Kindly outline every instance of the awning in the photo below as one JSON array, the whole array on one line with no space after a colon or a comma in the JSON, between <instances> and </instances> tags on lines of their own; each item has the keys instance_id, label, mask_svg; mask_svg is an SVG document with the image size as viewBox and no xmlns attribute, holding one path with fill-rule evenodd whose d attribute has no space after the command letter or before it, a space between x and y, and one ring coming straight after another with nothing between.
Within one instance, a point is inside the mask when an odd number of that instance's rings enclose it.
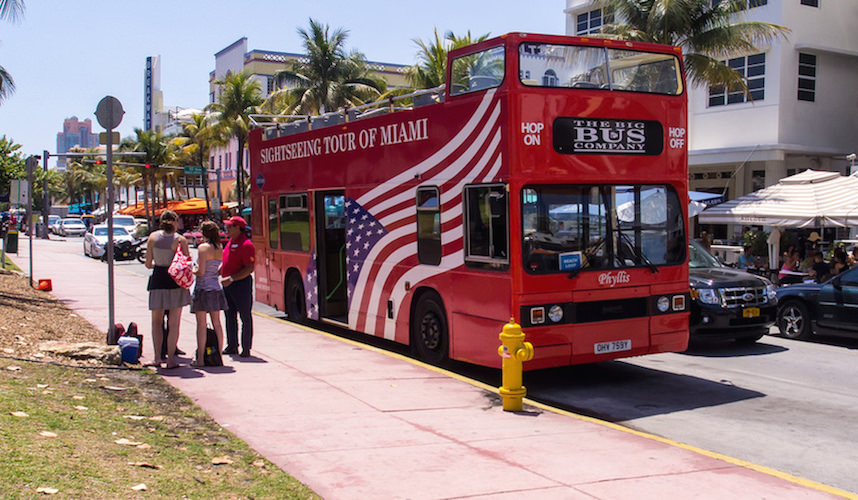
<instances>
[{"instance_id":1,"label":"awning","mask_svg":"<svg viewBox=\"0 0 858 500\"><path fill-rule=\"evenodd\" d=\"M206 200L199 198L194 198L186 200L169 200L166 207L159 203L155 211L155 215L158 216L166 209L172 210L180 215L186 215L207 214ZM126 215L141 216L145 218L146 214L144 202L121 209L119 213Z\"/></svg>"},{"instance_id":2,"label":"awning","mask_svg":"<svg viewBox=\"0 0 858 500\"><path fill-rule=\"evenodd\" d=\"M808 170L783 179L779 183L724 203L706 208L699 216L698 221L704 224L732 224L778 226L783 227L817 227L836 226L845 227L858 225L858 176L842 176L836 172Z\"/></svg>"}]
</instances>

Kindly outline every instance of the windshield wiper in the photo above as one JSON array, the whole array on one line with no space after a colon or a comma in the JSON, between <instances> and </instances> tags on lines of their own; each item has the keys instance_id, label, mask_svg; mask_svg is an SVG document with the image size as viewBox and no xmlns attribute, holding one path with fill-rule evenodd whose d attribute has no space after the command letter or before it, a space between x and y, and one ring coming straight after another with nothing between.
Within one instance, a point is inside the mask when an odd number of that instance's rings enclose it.
<instances>
[{"instance_id":1,"label":"windshield wiper","mask_svg":"<svg viewBox=\"0 0 858 500\"><path fill-rule=\"evenodd\" d=\"M627 235L621 232L619 232L620 237L626 242L633 251L636 257L640 259L643 263L647 265L653 274L658 273L659 271L658 267L647 258L643 253L635 244L633 240Z\"/></svg>"}]
</instances>

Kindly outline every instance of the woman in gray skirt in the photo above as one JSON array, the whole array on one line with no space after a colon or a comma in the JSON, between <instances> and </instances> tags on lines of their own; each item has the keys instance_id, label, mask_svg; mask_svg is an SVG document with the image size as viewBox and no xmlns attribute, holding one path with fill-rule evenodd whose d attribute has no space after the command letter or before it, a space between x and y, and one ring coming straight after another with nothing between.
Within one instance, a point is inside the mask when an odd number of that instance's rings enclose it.
<instances>
[{"instance_id":1,"label":"woman in gray skirt","mask_svg":"<svg viewBox=\"0 0 858 500\"><path fill-rule=\"evenodd\" d=\"M204 358L207 336L207 314L210 318L212 326L216 333L218 342L218 354L223 348L223 330L219 313L227 308L227 302L218 277L223 254L223 249L221 244L218 226L213 221L206 221L201 226L201 231L205 242L198 247L198 259L194 273L197 277L191 305L191 313L196 315L196 330L197 344L196 357L190 366L199 367L204 366Z\"/></svg>"},{"instance_id":2,"label":"woman in gray skirt","mask_svg":"<svg viewBox=\"0 0 858 500\"><path fill-rule=\"evenodd\" d=\"M177 251L181 251L186 255L190 255L187 240L176 232L178 217L176 213L166 209L160 216L160 230L154 232L148 237L145 267L153 270L148 282L149 298L149 308L152 314L152 335L156 365L166 362L165 368L175 368L179 366L175 359L182 308L190 303L190 292L179 286L168 273L168 269ZM167 360L160 359L164 333L163 328L163 319L165 310L168 314Z\"/></svg>"}]
</instances>

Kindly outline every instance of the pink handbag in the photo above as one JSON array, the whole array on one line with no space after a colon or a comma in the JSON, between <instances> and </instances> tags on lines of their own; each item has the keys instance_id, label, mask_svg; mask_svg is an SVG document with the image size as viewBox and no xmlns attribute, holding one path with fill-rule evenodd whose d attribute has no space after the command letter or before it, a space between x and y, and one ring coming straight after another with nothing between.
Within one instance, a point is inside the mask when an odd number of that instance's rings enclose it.
<instances>
[{"instance_id":1,"label":"pink handbag","mask_svg":"<svg viewBox=\"0 0 858 500\"><path fill-rule=\"evenodd\" d=\"M181 251L181 249L178 249L168 269L168 273L180 287L187 289L190 288L194 282L194 278L192 266L192 259Z\"/></svg>"}]
</instances>

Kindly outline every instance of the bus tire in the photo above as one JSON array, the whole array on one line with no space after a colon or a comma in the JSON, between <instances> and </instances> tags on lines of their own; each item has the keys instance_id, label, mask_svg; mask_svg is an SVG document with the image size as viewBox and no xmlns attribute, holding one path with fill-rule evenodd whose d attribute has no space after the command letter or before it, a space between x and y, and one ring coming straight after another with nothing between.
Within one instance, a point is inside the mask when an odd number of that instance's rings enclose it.
<instances>
[{"instance_id":1,"label":"bus tire","mask_svg":"<svg viewBox=\"0 0 858 500\"><path fill-rule=\"evenodd\" d=\"M410 322L411 328L411 345L412 351L419 359L431 364L439 364L447 360L449 355L449 336L448 325L442 301L436 293L429 292L422 295L419 299Z\"/></svg>"},{"instance_id":2,"label":"bus tire","mask_svg":"<svg viewBox=\"0 0 858 500\"><path fill-rule=\"evenodd\" d=\"M298 273L294 272L289 274L285 288L284 296L285 302L285 307L289 320L294 322L301 323L305 322L307 318L306 305L303 283Z\"/></svg>"}]
</instances>

